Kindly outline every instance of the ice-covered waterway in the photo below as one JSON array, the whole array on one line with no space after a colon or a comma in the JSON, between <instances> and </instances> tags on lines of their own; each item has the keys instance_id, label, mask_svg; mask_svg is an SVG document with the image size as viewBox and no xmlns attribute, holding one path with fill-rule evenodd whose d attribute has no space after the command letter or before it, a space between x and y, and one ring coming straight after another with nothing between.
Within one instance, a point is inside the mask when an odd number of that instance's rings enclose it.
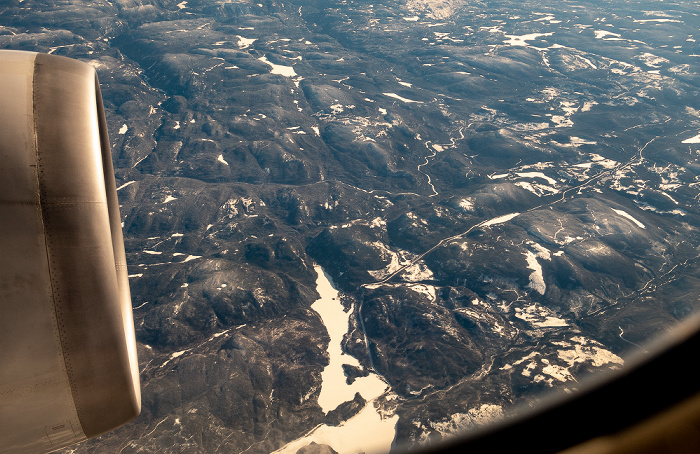
<instances>
[{"instance_id":1,"label":"ice-covered waterway","mask_svg":"<svg viewBox=\"0 0 700 454\"><path fill-rule=\"evenodd\" d=\"M368 403L359 413L342 424L338 426L319 425L310 433L304 437L289 443L274 454L293 454L303 447L308 445L312 442L331 446L338 454L375 453L382 453L389 452L394 438L395 426L399 416L383 417L377 412L372 403Z\"/></svg>"},{"instance_id":2,"label":"ice-covered waterway","mask_svg":"<svg viewBox=\"0 0 700 454\"><path fill-rule=\"evenodd\" d=\"M340 300L339 293L333 286L329 277L320 266L315 266L318 276L316 283L317 290L321 297L310 308L319 313L329 334L330 340L328 347L328 351L330 359L329 363L322 372L322 386L318 401L325 414L335 409L338 405L353 399L356 392L360 393L365 400L369 401L381 395L387 389L387 384L375 374L357 378L352 384L348 385L343 369L343 364L360 367L359 360L342 352L341 344L343 337L348 331L350 312L345 312Z\"/></svg>"},{"instance_id":3,"label":"ice-covered waterway","mask_svg":"<svg viewBox=\"0 0 700 454\"><path fill-rule=\"evenodd\" d=\"M342 351L341 344L343 337L348 331L351 311L345 312L341 303L339 292L334 288L330 278L319 265L314 267L317 273L316 289L321 297L311 307L314 311L318 312L329 334L330 339L328 349L330 360L322 373L322 384L318 402L325 414L333 410L343 403L352 400L357 392L368 402L358 414L338 426L320 425L305 436L289 443L276 452L283 453L295 453L302 447L312 442L330 445L338 454L364 452L388 452L395 436L395 428L399 415L386 415L375 407L374 400L385 392L389 386L377 375L371 372L368 376L357 378L352 384L348 385L342 366L346 364L359 367L359 361Z\"/></svg>"}]
</instances>

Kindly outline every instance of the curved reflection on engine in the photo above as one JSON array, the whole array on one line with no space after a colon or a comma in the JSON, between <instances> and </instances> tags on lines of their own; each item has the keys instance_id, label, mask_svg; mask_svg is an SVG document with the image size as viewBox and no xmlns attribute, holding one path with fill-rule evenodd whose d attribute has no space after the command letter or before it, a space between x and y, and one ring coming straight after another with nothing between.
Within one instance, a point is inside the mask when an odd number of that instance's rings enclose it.
<instances>
[{"instance_id":1,"label":"curved reflection on engine","mask_svg":"<svg viewBox=\"0 0 700 454\"><path fill-rule=\"evenodd\" d=\"M140 412L140 390L132 314L118 204L101 97L95 72L92 66L62 57L26 52L0 51L0 182L0 369L0 426L2 430L0 452L47 452L105 432L133 419Z\"/></svg>"}]
</instances>

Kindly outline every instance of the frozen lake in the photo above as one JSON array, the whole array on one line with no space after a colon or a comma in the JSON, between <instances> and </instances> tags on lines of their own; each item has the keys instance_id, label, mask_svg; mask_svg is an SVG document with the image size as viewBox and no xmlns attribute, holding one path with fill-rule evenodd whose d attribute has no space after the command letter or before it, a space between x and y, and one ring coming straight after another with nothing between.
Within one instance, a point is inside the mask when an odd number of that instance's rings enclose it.
<instances>
[{"instance_id":1,"label":"frozen lake","mask_svg":"<svg viewBox=\"0 0 700 454\"><path fill-rule=\"evenodd\" d=\"M303 447L308 445L312 442L329 445L340 454L355 454L363 452L368 454L389 452L395 435L395 426L398 419L398 415L382 418L370 401L358 414L339 426L320 425L306 436L289 443L274 453L287 454L293 454Z\"/></svg>"},{"instance_id":2,"label":"frozen lake","mask_svg":"<svg viewBox=\"0 0 700 454\"><path fill-rule=\"evenodd\" d=\"M355 358L342 352L341 344L344 335L348 332L350 312L345 312L340 300L339 292L334 288L329 277L320 266L315 266L318 276L316 283L318 292L321 297L310 308L319 313L330 336L328 351L331 360L322 373L322 387L318 401L325 414L333 410L340 404L353 399L356 392L360 393L365 400L369 401L379 396L387 389L387 385L380 377L375 374L357 378L352 384L348 385L342 366L344 364L359 367L361 363Z\"/></svg>"},{"instance_id":3,"label":"frozen lake","mask_svg":"<svg viewBox=\"0 0 700 454\"><path fill-rule=\"evenodd\" d=\"M389 451L395 436L395 427L398 420L398 415L387 416L382 414L374 405L374 400L385 392L389 386L377 375L371 372L367 377L358 378L348 386L342 365L346 364L361 367L358 360L342 351L341 344L343 337L348 331L351 311L345 312L341 303L339 293L333 286L331 279L320 266L315 266L318 275L316 283L318 292L321 297L310 308L319 313L331 339L327 348L331 360L322 373L322 386L318 402L325 414L333 410L340 404L352 400L358 391L367 402L366 406L356 415L338 426L320 425L305 436L289 443L276 452L281 453L293 453L312 442L329 445L340 454L355 454L359 452L374 453Z\"/></svg>"}]
</instances>

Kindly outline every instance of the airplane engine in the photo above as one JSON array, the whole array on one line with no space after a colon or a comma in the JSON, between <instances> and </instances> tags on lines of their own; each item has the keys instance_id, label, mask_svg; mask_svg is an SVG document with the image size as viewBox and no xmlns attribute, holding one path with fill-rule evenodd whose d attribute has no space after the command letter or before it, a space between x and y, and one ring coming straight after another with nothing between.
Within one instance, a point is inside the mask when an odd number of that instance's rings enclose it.
<instances>
[{"instance_id":1,"label":"airplane engine","mask_svg":"<svg viewBox=\"0 0 700 454\"><path fill-rule=\"evenodd\" d=\"M132 312L118 202L107 131L98 81L93 66L64 57L20 51L0 51L0 452L49 452L108 431L136 417L140 411L140 386Z\"/></svg>"}]
</instances>

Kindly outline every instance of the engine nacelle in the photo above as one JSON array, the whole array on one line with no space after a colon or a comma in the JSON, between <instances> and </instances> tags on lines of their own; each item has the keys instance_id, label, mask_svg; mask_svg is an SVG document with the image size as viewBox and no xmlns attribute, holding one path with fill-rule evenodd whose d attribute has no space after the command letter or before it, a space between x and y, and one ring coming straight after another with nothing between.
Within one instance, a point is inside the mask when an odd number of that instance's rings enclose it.
<instances>
[{"instance_id":1,"label":"engine nacelle","mask_svg":"<svg viewBox=\"0 0 700 454\"><path fill-rule=\"evenodd\" d=\"M0 452L48 452L103 433L136 417L140 411L140 386L132 312L118 202L102 100L95 70L90 65L63 57L28 52L0 51Z\"/></svg>"}]
</instances>

